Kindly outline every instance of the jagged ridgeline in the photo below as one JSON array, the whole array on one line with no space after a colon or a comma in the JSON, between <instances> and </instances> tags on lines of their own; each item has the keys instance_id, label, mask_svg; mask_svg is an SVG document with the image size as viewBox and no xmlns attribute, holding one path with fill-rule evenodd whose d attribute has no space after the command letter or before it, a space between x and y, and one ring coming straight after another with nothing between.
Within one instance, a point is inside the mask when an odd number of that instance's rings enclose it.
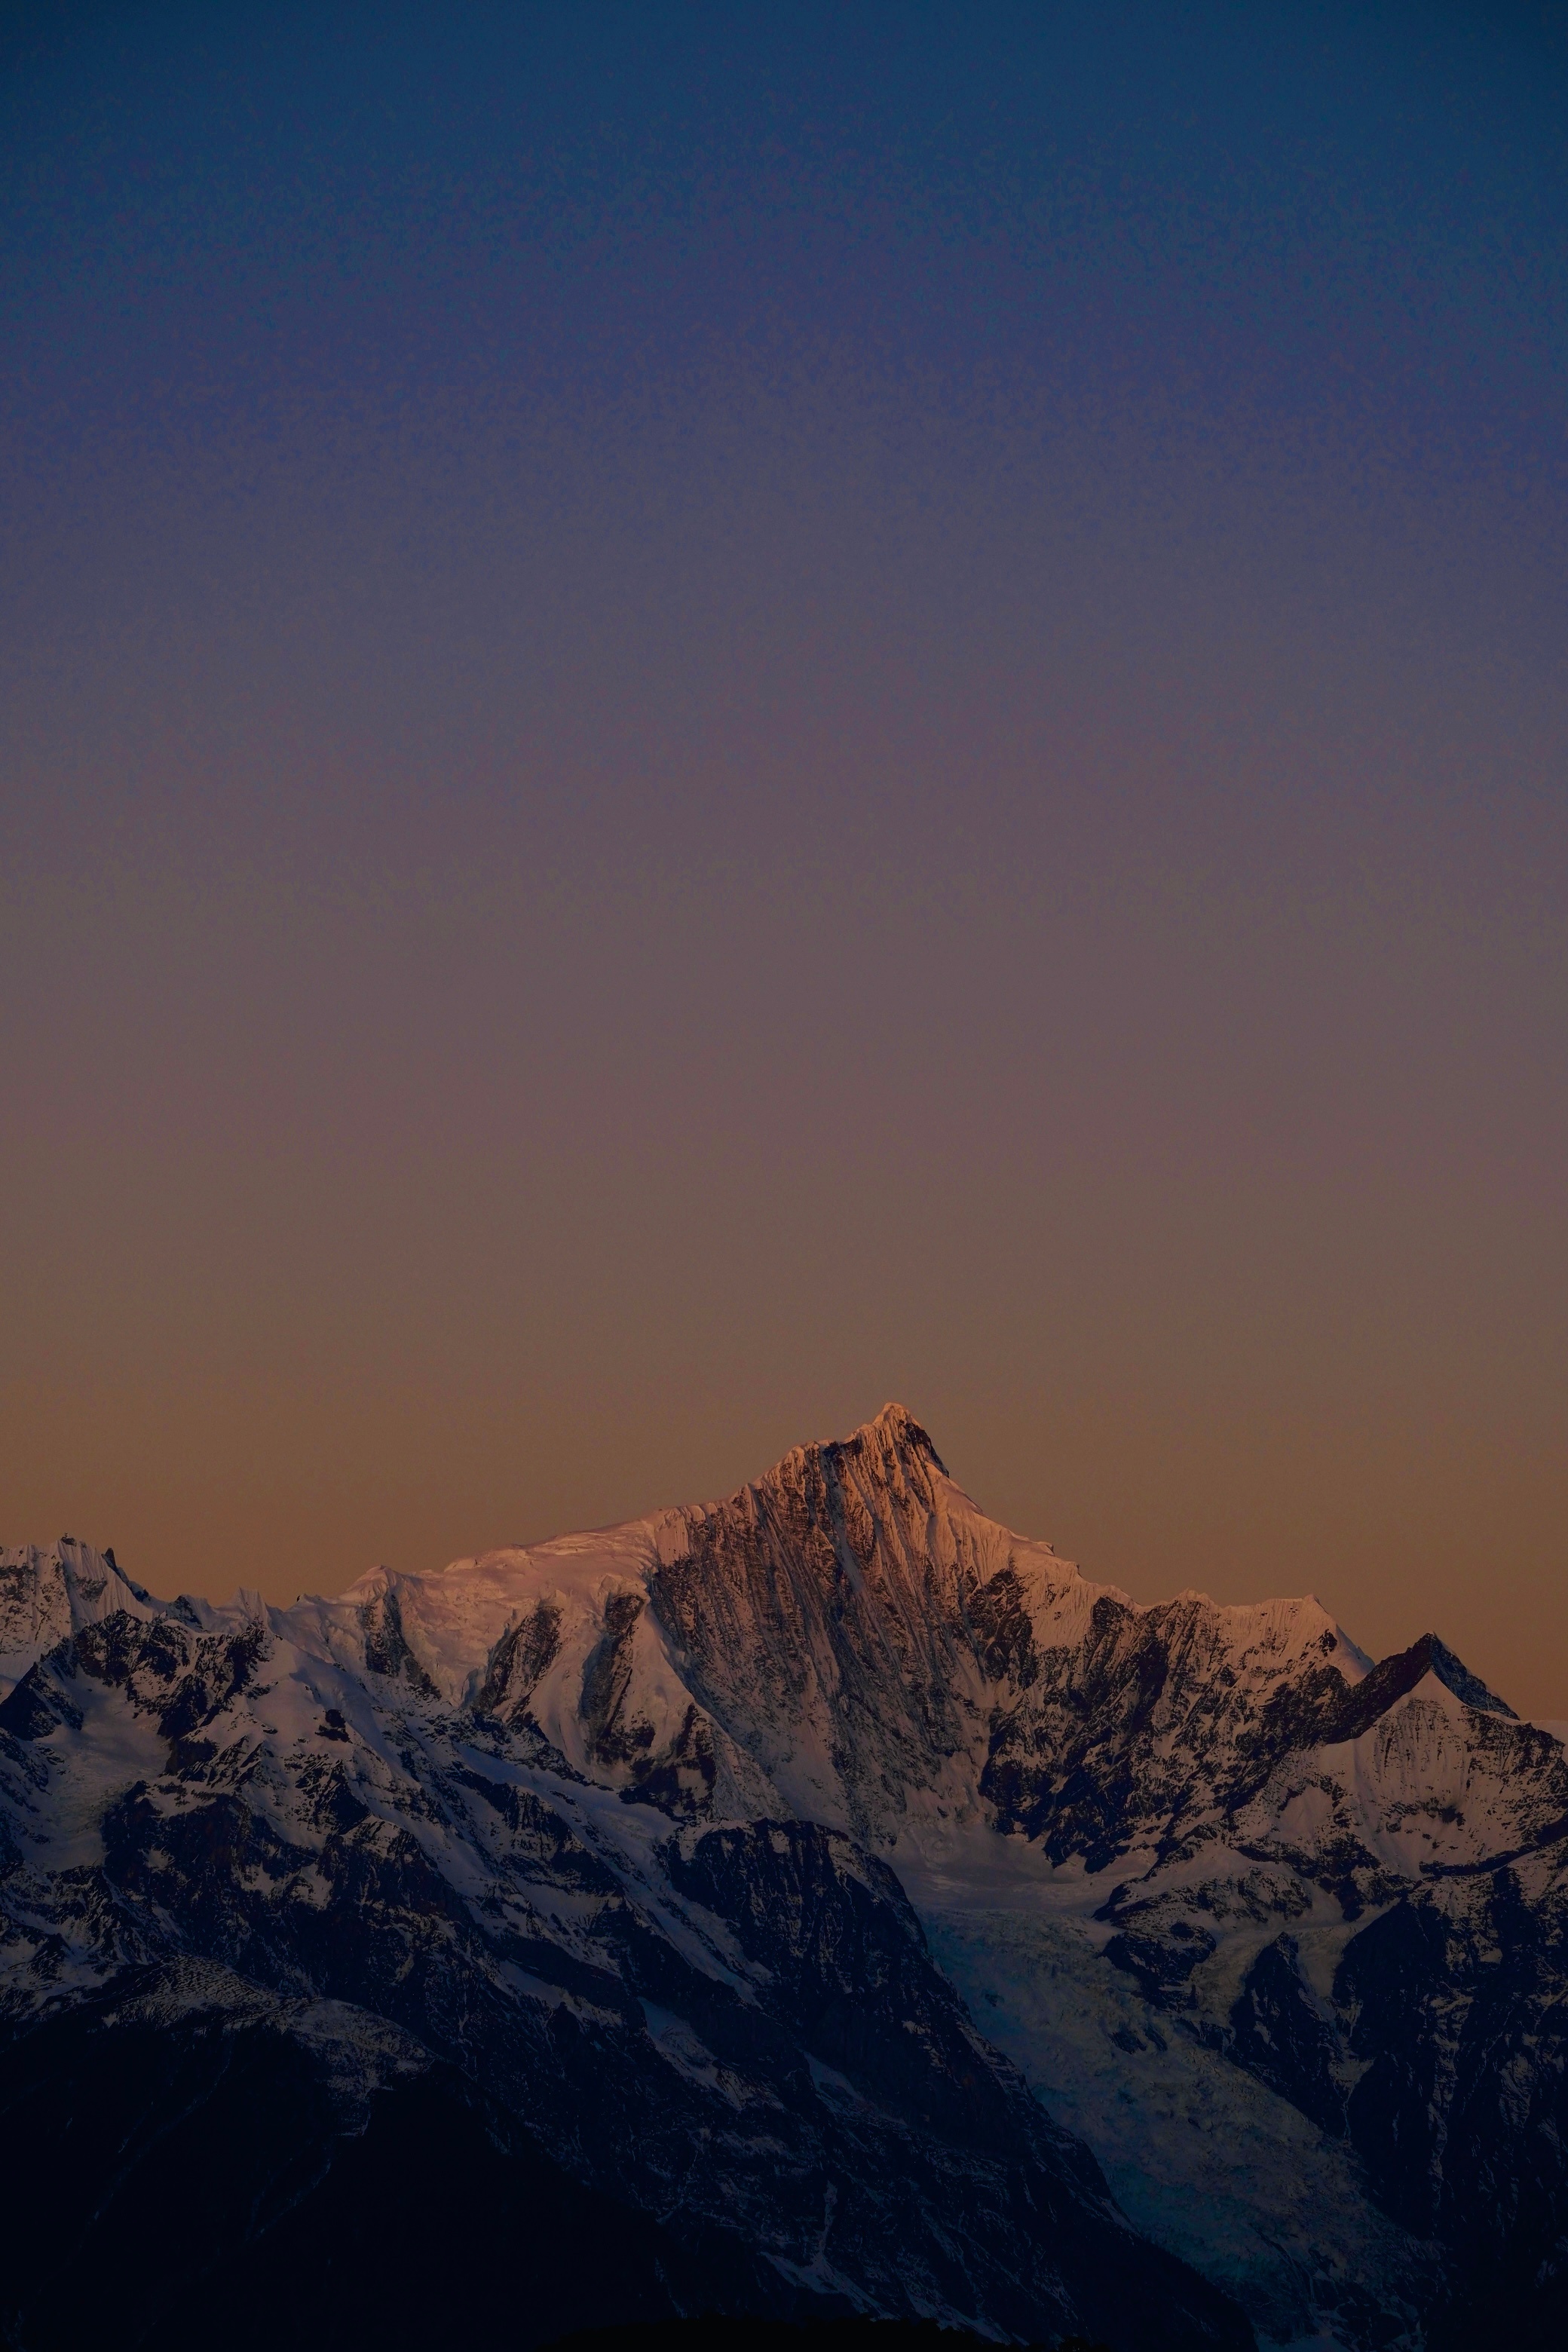
<instances>
[{"instance_id":1,"label":"jagged ridgeline","mask_svg":"<svg viewBox=\"0 0 1568 2352\"><path fill-rule=\"evenodd\" d=\"M408 1578L377 1570L335 1600L161 1602L83 1544L0 1553L0 1856L5 2046L0 2095L12 2179L0 2209L0 2335L32 2352L197 2343L544 2344L566 2333L725 2313L783 2323L876 2315L1027 2343L1082 2336L1130 2352L1248 2345L1556 2344L1568 2337L1568 2104L1564 2097L1568 1770L1558 1738L1517 1720L1435 1637L1374 1666L1310 1599L1226 1610L1195 1592L1145 1609L979 1512L907 1412L892 1406L843 1444L803 1447L732 1498Z\"/></svg>"}]
</instances>

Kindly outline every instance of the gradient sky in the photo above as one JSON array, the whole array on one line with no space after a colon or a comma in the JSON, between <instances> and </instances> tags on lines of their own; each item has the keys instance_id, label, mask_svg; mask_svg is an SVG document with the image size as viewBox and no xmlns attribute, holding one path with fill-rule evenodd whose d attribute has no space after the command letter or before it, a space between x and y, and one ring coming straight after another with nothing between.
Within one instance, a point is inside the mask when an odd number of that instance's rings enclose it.
<instances>
[{"instance_id":1,"label":"gradient sky","mask_svg":"<svg viewBox=\"0 0 1568 2352\"><path fill-rule=\"evenodd\" d=\"M1568 55L1559 11L1473 5L434 6L19 10L0 28L0 1540L89 1538L156 1589L292 1594L731 1489L788 1448L904 1400L984 1505L1149 1600L1193 1584L1227 1600L1312 1589L1374 1653L1435 1628L1523 1711L1568 1717Z\"/></svg>"}]
</instances>

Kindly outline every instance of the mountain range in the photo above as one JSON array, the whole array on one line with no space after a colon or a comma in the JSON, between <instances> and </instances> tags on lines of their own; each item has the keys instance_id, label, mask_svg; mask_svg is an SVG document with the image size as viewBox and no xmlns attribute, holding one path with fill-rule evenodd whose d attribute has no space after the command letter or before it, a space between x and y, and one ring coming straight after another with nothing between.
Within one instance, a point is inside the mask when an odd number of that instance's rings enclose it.
<instances>
[{"instance_id":1,"label":"mountain range","mask_svg":"<svg viewBox=\"0 0 1568 2352\"><path fill-rule=\"evenodd\" d=\"M1568 1766L1560 1729L1521 1722L1435 1635L1374 1664L1311 1598L1226 1608L1194 1591L1147 1608L984 1515L899 1405L842 1442L803 1446L732 1497L405 1577L377 1569L334 1599L163 1601L82 1542L0 1552L0 2111L13 2178L0 2202L0 2338L23 2352L73 2352L109 2329L127 2347L274 2344L281 2332L430 2347L499 2331L522 2352L569 2329L702 2312L931 2316L1005 2341L1096 2337L1123 2352L1556 2345L1568 2338Z\"/></svg>"}]
</instances>

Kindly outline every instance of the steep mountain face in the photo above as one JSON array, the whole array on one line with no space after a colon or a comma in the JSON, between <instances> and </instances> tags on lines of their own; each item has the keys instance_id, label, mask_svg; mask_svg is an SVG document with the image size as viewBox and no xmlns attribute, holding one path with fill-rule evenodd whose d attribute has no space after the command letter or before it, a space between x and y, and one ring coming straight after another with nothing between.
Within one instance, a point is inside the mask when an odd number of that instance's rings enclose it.
<instances>
[{"instance_id":1,"label":"steep mountain face","mask_svg":"<svg viewBox=\"0 0 1568 2352\"><path fill-rule=\"evenodd\" d=\"M598 2245L584 2321L692 2309L931 2313L1020 2340L1084 2331L1122 2347L1245 2344L1251 2325L1270 2342L1365 2347L1482 2339L1503 2309L1519 2342L1558 2340L1568 2267L1568 2108L1560 2009L1568 1981L1568 1766L1557 1739L1518 1720L1434 1638L1374 1666L1310 1600L1223 1610L1197 1593L1145 1610L979 1513L907 1413L893 1406L845 1444L802 1448L731 1500L404 1579L377 1570L334 1601L158 1603L83 1546L0 1555L0 1633L15 1684L0 1706L6 2125L72 2173L72 2197L0 2215L11 2339L63 2352L94 2330L59 2279L122 2264L151 2183L213 2204L204 2272L266 2331L308 2246L343 2281L382 2278L391 2331L451 2303L375 2261L358 2221L365 2180L463 2191L473 2211L554 2215L542 2231L463 2231L458 2270L496 2295L505 2248L530 2280L509 2303L522 2342L559 2331L562 2245ZM210 2309L174 2268L122 2302L130 2342L179 2342ZM235 2122L267 2084L258 2129Z\"/></svg>"},{"instance_id":2,"label":"steep mountain face","mask_svg":"<svg viewBox=\"0 0 1568 2352\"><path fill-rule=\"evenodd\" d=\"M112 1549L100 1555L69 1537L62 1537L51 1553L33 1545L0 1550L0 1686L7 1690L38 1656L84 1627L121 1613L145 1621L160 1613L159 1604L119 1570Z\"/></svg>"}]
</instances>

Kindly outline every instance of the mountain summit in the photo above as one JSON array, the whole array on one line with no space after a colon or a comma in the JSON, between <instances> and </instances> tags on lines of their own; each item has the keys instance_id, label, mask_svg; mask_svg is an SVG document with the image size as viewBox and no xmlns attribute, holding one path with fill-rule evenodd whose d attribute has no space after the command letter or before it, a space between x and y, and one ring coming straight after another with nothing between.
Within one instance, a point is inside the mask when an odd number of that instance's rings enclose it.
<instances>
[{"instance_id":1,"label":"mountain summit","mask_svg":"<svg viewBox=\"0 0 1568 2352\"><path fill-rule=\"evenodd\" d=\"M106 2325L167 2347L211 2331L258 2345L299 2315L373 2314L387 2341L456 2342L487 2311L526 2345L572 2325L691 2309L927 2314L1024 2341L1087 2331L1120 2347L1424 2344L1449 2326L1556 2327L1568 2203L1563 2032L1568 1769L1557 1740L1518 1720L1434 1635L1374 1665L1311 1598L1226 1608L1194 1592L1146 1608L983 1514L901 1405L841 1441L801 1447L731 1497L407 1577L377 1569L336 1599L158 1601L84 1545L0 1554L0 1801L7 2122L73 2195L19 2193L0 2214L11 2338L67 2352ZM202 2252L149 2263L137 2228L189 2198ZM489 2236L376 2231L411 2199Z\"/></svg>"}]
</instances>

